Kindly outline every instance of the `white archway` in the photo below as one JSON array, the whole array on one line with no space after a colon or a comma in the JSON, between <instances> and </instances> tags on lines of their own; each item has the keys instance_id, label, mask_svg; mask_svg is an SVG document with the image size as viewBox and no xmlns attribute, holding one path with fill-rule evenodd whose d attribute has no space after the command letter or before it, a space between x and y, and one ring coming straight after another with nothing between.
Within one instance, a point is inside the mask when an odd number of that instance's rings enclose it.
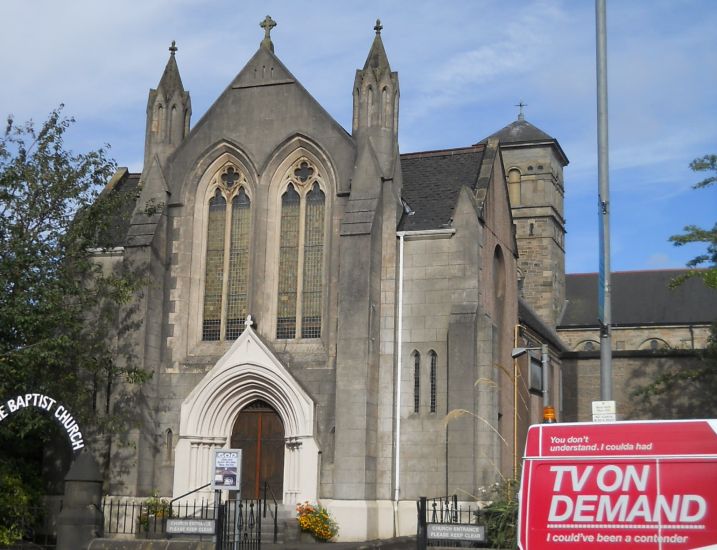
<instances>
[{"instance_id":1,"label":"white archway","mask_svg":"<svg viewBox=\"0 0 717 550\"><path fill-rule=\"evenodd\" d=\"M318 447L314 439L314 402L249 325L225 354L190 393L181 406L179 436L176 448L173 493L175 498L210 482L212 449L228 447L234 423L241 409L254 400L260 399L270 404L277 411L284 425L285 441L283 503L292 505L307 500L316 500L318 489Z\"/></svg>"}]
</instances>

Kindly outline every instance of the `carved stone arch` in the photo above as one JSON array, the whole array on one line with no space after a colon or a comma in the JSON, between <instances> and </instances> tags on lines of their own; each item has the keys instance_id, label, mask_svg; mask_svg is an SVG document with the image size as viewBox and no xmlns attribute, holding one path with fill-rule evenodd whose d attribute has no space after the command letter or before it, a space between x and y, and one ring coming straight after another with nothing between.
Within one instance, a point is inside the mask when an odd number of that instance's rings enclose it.
<instances>
[{"instance_id":1,"label":"carved stone arch","mask_svg":"<svg viewBox=\"0 0 717 550\"><path fill-rule=\"evenodd\" d=\"M661 338L653 336L645 339L639 346L638 349L643 350L649 350L654 351L666 349L670 348L668 342Z\"/></svg>"},{"instance_id":2,"label":"carved stone arch","mask_svg":"<svg viewBox=\"0 0 717 550\"><path fill-rule=\"evenodd\" d=\"M285 432L283 502L287 504L316 499L318 486L318 446L314 438L314 415L315 405L312 399L251 327L247 326L242 334L224 355L193 389L181 405L179 435L176 449L173 494L179 496L210 481L211 457L214 448L228 448L234 423L241 410L253 401L260 399L273 407L281 418Z\"/></svg>"},{"instance_id":3,"label":"carved stone arch","mask_svg":"<svg viewBox=\"0 0 717 550\"><path fill-rule=\"evenodd\" d=\"M598 341L590 339L585 340L581 341L574 347L575 351L580 351L595 352L599 351L600 347L600 343Z\"/></svg>"},{"instance_id":4,"label":"carved stone arch","mask_svg":"<svg viewBox=\"0 0 717 550\"><path fill-rule=\"evenodd\" d=\"M216 345L216 342L202 342L202 313L203 309L205 261L206 261L207 205L218 186L217 179L224 169L232 167L243 175L242 186L252 202L257 195L257 185L256 174L247 157L226 144L223 144L212 151L212 154L198 163L197 167L203 170L195 187L186 189L186 204L192 215L192 224L190 276L188 324L186 331L188 347L195 349L199 346Z\"/></svg>"}]
</instances>

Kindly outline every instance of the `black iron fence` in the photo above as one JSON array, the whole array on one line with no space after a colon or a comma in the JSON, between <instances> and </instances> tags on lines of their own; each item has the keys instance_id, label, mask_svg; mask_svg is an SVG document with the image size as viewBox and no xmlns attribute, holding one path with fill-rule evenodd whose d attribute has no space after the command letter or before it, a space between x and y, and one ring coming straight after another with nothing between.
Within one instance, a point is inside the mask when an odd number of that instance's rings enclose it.
<instances>
[{"instance_id":1,"label":"black iron fence","mask_svg":"<svg viewBox=\"0 0 717 550\"><path fill-rule=\"evenodd\" d=\"M420 497L417 503L417 550L423 550L434 546L468 548L485 546L486 539L485 528L479 522L478 505L474 503L459 502L457 495L433 498Z\"/></svg>"}]
</instances>

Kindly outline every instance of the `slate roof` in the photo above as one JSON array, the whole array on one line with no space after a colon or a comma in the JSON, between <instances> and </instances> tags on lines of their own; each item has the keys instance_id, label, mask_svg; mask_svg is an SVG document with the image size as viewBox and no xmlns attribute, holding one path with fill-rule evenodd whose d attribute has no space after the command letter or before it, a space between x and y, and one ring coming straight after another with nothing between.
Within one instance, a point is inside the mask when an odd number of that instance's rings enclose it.
<instances>
[{"instance_id":1,"label":"slate roof","mask_svg":"<svg viewBox=\"0 0 717 550\"><path fill-rule=\"evenodd\" d=\"M124 169L125 171L117 181L111 183L111 188L106 188L104 192L108 191L125 195L135 195L134 200L130 197L122 201L122 209L114 213L109 225L109 230L98 236L98 242L100 246L110 248L124 246L126 241L134 208L136 204L136 199L141 173L130 173Z\"/></svg>"},{"instance_id":2,"label":"slate roof","mask_svg":"<svg viewBox=\"0 0 717 550\"><path fill-rule=\"evenodd\" d=\"M449 227L461 187L465 185L474 190L485 149L483 145L464 148L405 154L400 156L403 181L402 198L414 213L411 215L404 214L399 225L399 230L411 231L415 230L438 229Z\"/></svg>"},{"instance_id":3,"label":"slate roof","mask_svg":"<svg viewBox=\"0 0 717 550\"><path fill-rule=\"evenodd\" d=\"M660 270L658 271L637 271L612 273L611 279L612 301L612 317L613 325L622 326L631 326L709 323L717 319L717 291L709 288L699 279L691 278L675 289L670 289L669 284L672 279L686 272L686 270ZM595 272L588 274L571 274L566 276L566 308L558 328L585 327L598 327L598 295L597 290L598 276Z\"/></svg>"},{"instance_id":4,"label":"slate roof","mask_svg":"<svg viewBox=\"0 0 717 550\"><path fill-rule=\"evenodd\" d=\"M520 297L518 301L518 314L520 322L528 326L543 338L560 352L568 351L568 349L554 329L547 325L543 319L532 308L524 298Z\"/></svg>"},{"instance_id":5,"label":"slate roof","mask_svg":"<svg viewBox=\"0 0 717 550\"><path fill-rule=\"evenodd\" d=\"M540 143L552 143L567 166L568 162L567 157L556 139L519 116L518 120L513 122L482 140L477 144L483 144L487 143L489 139L496 138L500 141L502 147L519 146Z\"/></svg>"}]
</instances>

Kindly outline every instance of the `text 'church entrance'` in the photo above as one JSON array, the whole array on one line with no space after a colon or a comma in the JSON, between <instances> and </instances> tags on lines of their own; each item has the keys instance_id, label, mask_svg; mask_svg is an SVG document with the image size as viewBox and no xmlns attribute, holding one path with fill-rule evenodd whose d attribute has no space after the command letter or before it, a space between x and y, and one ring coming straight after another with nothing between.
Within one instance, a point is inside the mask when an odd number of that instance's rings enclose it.
<instances>
[{"instance_id":1,"label":"text 'church entrance'","mask_svg":"<svg viewBox=\"0 0 717 550\"><path fill-rule=\"evenodd\" d=\"M234 425L231 438L231 448L242 449L241 490L241 498L260 498L264 482L267 482L275 495L283 495L284 443L284 428L280 417L273 407L261 400L255 400L241 410Z\"/></svg>"}]
</instances>

